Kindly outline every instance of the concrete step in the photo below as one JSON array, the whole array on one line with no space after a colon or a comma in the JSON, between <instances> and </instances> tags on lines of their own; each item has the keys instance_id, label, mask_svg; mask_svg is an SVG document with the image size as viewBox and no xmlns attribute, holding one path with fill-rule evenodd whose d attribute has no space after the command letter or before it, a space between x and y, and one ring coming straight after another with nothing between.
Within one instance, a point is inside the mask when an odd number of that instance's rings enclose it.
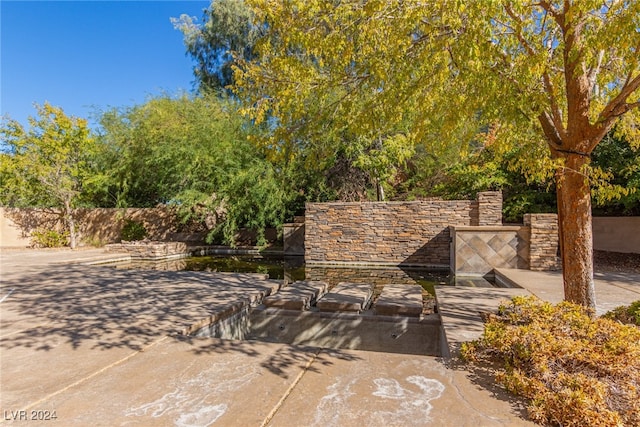
<instances>
[{"instance_id":1,"label":"concrete step","mask_svg":"<svg viewBox=\"0 0 640 427\"><path fill-rule=\"evenodd\" d=\"M407 284L386 284L383 288L381 293L373 308L376 315L389 316L400 316L419 317L422 313L423 308L422 297L422 287L417 284L413 285Z\"/></svg>"},{"instance_id":2,"label":"concrete step","mask_svg":"<svg viewBox=\"0 0 640 427\"><path fill-rule=\"evenodd\" d=\"M531 295L528 290L520 288L482 288L447 286L436 285L435 290L438 311L440 315L446 344L442 346L443 357L458 357L460 347L463 342L475 340L481 337L484 330L483 313L495 313L500 304L508 301L515 296Z\"/></svg>"},{"instance_id":3,"label":"concrete step","mask_svg":"<svg viewBox=\"0 0 640 427\"><path fill-rule=\"evenodd\" d=\"M328 284L321 281L297 281L283 288L277 293L263 299L263 304L268 307L279 308L287 310L307 310L321 297L327 292Z\"/></svg>"},{"instance_id":4,"label":"concrete step","mask_svg":"<svg viewBox=\"0 0 640 427\"><path fill-rule=\"evenodd\" d=\"M316 302L316 306L320 311L327 312L354 312L358 313L368 308L372 298L374 285L372 284L353 283L341 282L336 285L332 290Z\"/></svg>"}]
</instances>

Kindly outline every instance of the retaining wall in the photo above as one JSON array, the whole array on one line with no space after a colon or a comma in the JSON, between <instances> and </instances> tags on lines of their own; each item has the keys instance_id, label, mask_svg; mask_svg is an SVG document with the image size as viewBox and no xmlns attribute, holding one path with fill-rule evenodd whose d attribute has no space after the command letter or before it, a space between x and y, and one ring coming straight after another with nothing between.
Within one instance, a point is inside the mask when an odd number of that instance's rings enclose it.
<instances>
[{"instance_id":1,"label":"retaining wall","mask_svg":"<svg viewBox=\"0 0 640 427\"><path fill-rule=\"evenodd\" d=\"M179 222L174 212L168 208L140 208L118 209L100 208L96 209L75 209L75 216L80 244L105 244L119 242L121 233L125 218L142 222L147 230L149 238L153 240L167 240L171 233L176 233ZM0 247L27 247L32 245L30 236L31 232L39 228L51 230L64 230L59 211L52 209L26 209L0 208Z\"/></svg>"},{"instance_id":2,"label":"retaining wall","mask_svg":"<svg viewBox=\"0 0 640 427\"><path fill-rule=\"evenodd\" d=\"M305 249L305 220L304 216L296 216L294 223L283 224L283 250L285 255L295 255L297 256L304 255Z\"/></svg>"},{"instance_id":3,"label":"retaining wall","mask_svg":"<svg viewBox=\"0 0 640 427\"><path fill-rule=\"evenodd\" d=\"M640 217L593 217L593 245L595 250L628 253L640 253Z\"/></svg>"},{"instance_id":4,"label":"retaining wall","mask_svg":"<svg viewBox=\"0 0 640 427\"><path fill-rule=\"evenodd\" d=\"M480 193L477 200L450 201L438 200L403 202L371 202L365 203L351 202L307 203L305 215L305 261L310 264L317 263L338 264L353 263L426 266L448 268L450 264L450 226L501 225L502 195L498 192Z\"/></svg>"}]
</instances>

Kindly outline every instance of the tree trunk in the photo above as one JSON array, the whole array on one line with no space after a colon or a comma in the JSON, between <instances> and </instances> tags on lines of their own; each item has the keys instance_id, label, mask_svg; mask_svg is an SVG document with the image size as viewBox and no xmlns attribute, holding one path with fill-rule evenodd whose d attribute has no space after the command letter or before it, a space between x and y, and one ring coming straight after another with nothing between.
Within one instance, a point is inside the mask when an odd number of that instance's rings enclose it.
<instances>
[{"instance_id":1,"label":"tree trunk","mask_svg":"<svg viewBox=\"0 0 640 427\"><path fill-rule=\"evenodd\" d=\"M77 246L77 237L76 232L75 221L73 217L71 206L69 201L65 200L64 203L64 211L63 213L66 224L69 231L70 243L70 248L74 250Z\"/></svg>"},{"instance_id":2,"label":"tree trunk","mask_svg":"<svg viewBox=\"0 0 640 427\"><path fill-rule=\"evenodd\" d=\"M376 189L377 197L377 201L385 201L385 196L384 189L381 182L377 177L375 181L376 183Z\"/></svg>"},{"instance_id":3,"label":"tree trunk","mask_svg":"<svg viewBox=\"0 0 640 427\"><path fill-rule=\"evenodd\" d=\"M565 167L557 171L557 198L560 241L565 300L576 303L595 310L595 292L593 278L593 257L591 195L588 177L585 173L584 168L589 162L589 158L583 155L571 153L565 156Z\"/></svg>"}]
</instances>

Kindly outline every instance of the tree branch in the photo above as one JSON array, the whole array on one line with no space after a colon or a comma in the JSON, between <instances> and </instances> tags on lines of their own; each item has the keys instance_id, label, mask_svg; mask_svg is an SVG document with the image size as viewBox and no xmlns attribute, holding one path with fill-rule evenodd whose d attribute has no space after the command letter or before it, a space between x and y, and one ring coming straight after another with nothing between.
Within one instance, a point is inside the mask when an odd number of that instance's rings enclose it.
<instances>
[{"instance_id":1,"label":"tree branch","mask_svg":"<svg viewBox=\"0 0 640 427\"><path fill-rule=\"evenodd\" d=\"M592 92L595 86L597 80L597 76L600 71L604 57L604 50L600 50L598 54L598 58L597 65L591 68L588 73L589 88L589 92Z\"/></svg>"},{"instance_id":2,"label":"tree branch","mask_svg":"<svg viewBox=\"0 0 640 427\"><path fill-rule=\"evenodd\" d=\"M628 98L640 85L640 74L631 80L627 79L627 84L624 85L621 91L615 98L610 101L600 114L596 123L593 127L592 143L590 145L590 150L593 150L599 142L606 134L611 129L617 118L635 108L640 108L640 101L629 103L625 102Z\"/></svg>"},{"instance_id":3,"label":"tree branch","mask_svg":"<svg viewBox=\"0 0 640 427\"><path fill-rule=\"evenodd\" d=\"M622 88L619 94L608 103L599 115L598 122L605 122L611 119L613 119L625 113L632 108L636 107L638 103L629 104L625 103L629 96L635 92L640 86L640 73L636 77L630 80L628 78L626 83Z\"/></svg>"},{"instance_id":4,"label":"tree branch","mask_svg":"<svg viewBox=\"0 0 640 427\"><path fill-rule=\"evenodd\" d=\"M565 135L565 131L563 122L562 118L562 114L556 99L555 90L552 83L549 75L546 70L543 74L543 82L545 90L547 93L549 98L551 110L551 119L555 128L561 139L564 139Z\"/></svg>"},{"instance_id":5,"label":"tree branch","mask_svg":"<svg viewBox=\"0 0 640 427\"><path fill-rule=\"evenodd\" d=\"M524 37L521 30L522 18L515 13L512 8L510 3L508 3L504 6L507 13L517 24L514 32L518 40L530 56L535 56L536 52L533 47Z\"/></svg>"},{"instance_id":6,"label":"tree branch","mask_svg":"<svg viewBox=\"0 0 640 427\"><path fill-rule=\"evenodd\" d=\"M541 7L546 11L551 14L554 18L555 20L558 15L560 15L560 12L548 1L540 1L537 5Z\"/></svg>"},{"instance_id":7,"label":"tree branch","mask_svg":"<svg viewBox=\"0 0 640 427\"><path fill-rule=\"evenodd\" d=\"M544 133L551 148L555 150L561 149L562 145L562 139L558 131L554 125L552 119L547 112L542 112L538 117L538 119L541 124Z\"/></svg>"}]
</instances>

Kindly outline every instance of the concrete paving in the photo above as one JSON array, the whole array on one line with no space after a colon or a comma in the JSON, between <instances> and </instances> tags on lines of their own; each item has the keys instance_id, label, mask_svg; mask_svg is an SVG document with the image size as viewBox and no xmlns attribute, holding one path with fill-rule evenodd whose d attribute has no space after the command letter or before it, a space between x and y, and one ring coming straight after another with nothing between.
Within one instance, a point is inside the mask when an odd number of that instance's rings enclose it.
<instances>
[{"instance_id":1,"label":"concrete paving","mask_svg":"<svg viewBox=\"0 0 640 427\"><path fill-rule=\"evenodd\" d=\"M328 312L354 312L358 313L367 309L373 295L373 284L354 283L340 282L319 300L316 304L317 308L321 311Z\"/></svg>"},{"instance_id":2,"label":"concrete paving","mask_svg":"<svg viewBox=\"0 0 640 427\"><path fill-rule=\"evenodd\" d=\"M594 279L596 302L596 314L601 315L621 305L627 305L632 302L640 299L640 274L628 273L594 272ZM512 269L495 269L496 278L500 278L526 289L540 299L554 303L562 302L564 294L562 278L562 273L558 271L550 271L546 272Z\"/></svg>"},{"instance_id":3,"label":"concrete paving","mask_svg":"<svg viewBox=\"0 0 640 427\"><path fill-rule=\"evenodd\" d=\"M449 354L455 355L461 343L479 338L483 330L482 314L496 310L500 304L518 295L534 295L543 300L556 304L563 301L564 295L561 271L543 272L515 269L495 269L496 282L511 286L507 288L484 288L436 286L436 300L448 346ZM640 275L631 273L595 273L594 278L596 297L596 314L601 315L621 305L627 305L636 300L640 300Z\"/></svg>"},{"instance_id":4,"label":"concrete paving","mask_svg":"<svg viewBox=\"0 0 640 427\"><path fill-rule=\"evenodd\" d=\"M398 316L404 316L417 317L423 312L422 291L422 287L418 285L395 284L391 283L384 286L380 295L373 308L375 313L379 315Z\"/></svg>"},{"instance_id":5,"label":"concrete paving","mask_svg":"<svg viewBox=\"0 0 640 427\"><path fill-rule=\"evenodd\" d=\"M488 369L457 365L455 359L412 354L330 349L286 344L190 337L183 334L225 312L257 303L280 285L251 275L220 275L192 272L159 272L81 265L104 259L100 251L25 251L0 253L1 286L0 291L0 423L24 425L43 423L35 418L56 415L49 423L68 426L102 425L187 426L423 426L505 426L534 425L527 421L520 403L496 387ZM476 312L492 307L503 290L479 289L491 301L483 306L474 304L483 294L463 295L444 292L438 287L438 303L448 337L453 308L462 301L468 305L459 309L459 325L473 321ZM637 284L622 277L607 279L611 289L635 295Z\"/></svg>"},{"instance_id":6,"label":"concrete paving","mask_svg":"<svg viewBox=\"0 0 640 427\"><path fill-rule=\"evenodd\" d=\"M265 306L270 307L279 308L287 310L308 310L320 298L327 292L328 284L320 281L297 281L282 288L275 294L267 297L262 301Z\"/></svg>"}]
</instances>

